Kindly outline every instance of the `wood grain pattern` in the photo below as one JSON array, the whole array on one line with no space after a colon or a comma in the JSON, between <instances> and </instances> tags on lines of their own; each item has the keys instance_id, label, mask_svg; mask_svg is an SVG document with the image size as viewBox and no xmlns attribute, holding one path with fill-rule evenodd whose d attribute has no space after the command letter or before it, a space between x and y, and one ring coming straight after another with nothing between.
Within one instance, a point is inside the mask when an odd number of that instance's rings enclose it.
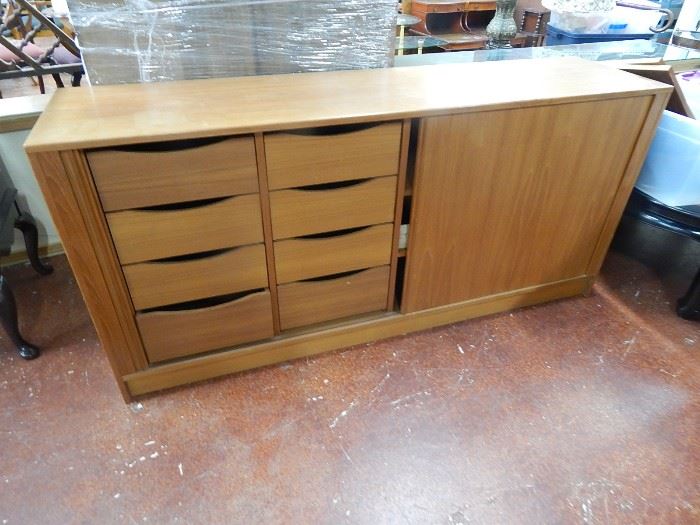
<instances>
[{"instance_id":1,"label":"wood grain pattern","mask_svg":"<svg viewBox=\"0 0 700 525\"><path fill-rule=\"evenodd\" d=\"M269 185L271 190L362 178L396 175L398 171L401 126L401 122L393 122L358 130L330 135L277 133L265 134L266 161Z\"/></svg>"},{"instance_id":2,"label":"wood grain pattern","mask_svg":"<svg viewBox=\"0 0 700 525\"><path fill-rule=\"evenodd\" d=\"M645 159L664 109L668 102L670 91L653 97L648 106L648 111L643 125L635 138L635 145L626 165L616 193L610 206L602 229L586 269L586 273L591 276L596 276L600 270L616 229ZM591 280L588 291L593 284Z\"/></svg>"},{"instance_id":3,"label":"wood grain pattern","mask_svg":"<svg viewBox=\"0 0 700 525\"><path fill-rule=\"evenodd\" d=\"M399 247L400 231L406 188L409 183L407 174L410 143L410 139L412 128L412 121L408 119L403 121L399 167L393 224L391 255L389 285L387 300L387 309L392 311L395 307L396 297L395 297L399 252Z\"/></svg>"},{"instance_id":4,"label":"wood grain pattern","mask_svg":"<svg viewBox=\"0 0 700 525\"><path fill-rule=\"evenodd\" d=\"M271 211L273 236L275 240L286 238L389 222L393 222L397 177L393 176L367 180L352 186L334 189L309 191L298 189L278 190L270 193Z\"/></svg>"},{"instance_id":5,"label":"wood grain pattern","mask_svg":"<svg viewBox=\"0 0 700 525\"><path fill-rule=\"evenodd\" d=\"M275 241L274 245L277 280L279 284L326 275L390 264L392 246L393 224L389 223L370 227L338 236L318 238L296 238L279 241Z\"/></svg>"},{"instance_id":6,"label":"wood grain pattern","mask_svg":"<svg viewBox=\"0 0 700 525\"><path fill-rule=\"evenodd\" d=\"M155 362L189 355L252 341L262 340L273 336L272 311L269 290L248 295L238 300L207 308L178 311L159 311L137 314L136 318L150 362Z\"/></svg>"},{"instance_id":7,"label":"wood grain pattern","mask_svg":"<svg viewBox=\"0 0 700 525\"><path fill-rule=\"evenodd\" d=\"M281 328L284 330L363 313L386 309L386 301L388 289L389 267L384 266L366 270L350 275L327 280L297 282L278 286Z\"/></svg>"},{"instance_id":8,"label":"wood grain pattern","mask_svg":"<svg viewBox=\"0 0 700 525\"><path fill-rule=\"evenodd\" d=\"M436 65L413 67L181 81L173 82L86 87L79 90L58 90L24 146L30 151L84 148L180 139L287 130L330 125L386 121L416 117L514 107L532 107L577 100L626 97L631 94L654 93L668 89L661 84L578 58L550 58L537 60ZM71 122L70 134L57 123ZM517 79L517 89L513 89L513 79Z\"/></svg>"},{"instance_id":9,"label":"wood grain pattern","mask_svg":"<svg viewBox=\"0 0 700 525\"><path fill-rule=\"evenodd\" d=\"M232 138L216 143L170 151L135 151L99 150L87 152L87 156L104 210L111 211L258 192L257 171L253 137Z\"/></svg>"},{"instance_id":10,"label":"wood grain pattern","mask_svg":"<svg viewBox=\"0 0 700 525\"><path fill-rule=\"evenodd\" d=\"M218 249L262 242L263 236L259 196L254 194L228 198L193 208L173 210L131 210L106 213L110 229L121 263L126 264Z\"/></svg>"},{"instance_id":11,"label":"wood grain pattern","mask_svg":"<svg viewBox=\"0 0 700 525\"><path fill-rule=\"evenodd\" d=\"M530 287L405 315L393 313L362 322L344 323L322 329L314 329L304 334L283 335L272 341L255 344L245 348L225 351L178 362L152 367L146 370L123 377L133 395L140 395L167 388L316 354L335 349L412 332L467 319L523 307L542 302L581 294L587 285L587 278L582 277L565 281Z\"/></svg>"},{"instance_id":12,"label":"wood grain pattern","mask_svg":"<svg viewBox=\"0 0 700 525\"><path fill-rule=\"evenodd\" d=\"M584 275L638 135L646 117L652 96L510 110L429 118L422 120L417 160L402 312L410 312L548 282L554 282Z\"/></svg>"},{"instance_id":13,"label":"wood grain pattern","mask_svg":"<svg viewBox=\"0 0 700 525\"><path fill-rule=\"evenodd\" d=\"M147 362L133 319L133 312L121 271L118 267L105 222L96 198L90 187L91 183L85 161L79 152L30 154L30 161L62 239L63 245L91 317L115 375L119 379L124 375L147 367ZM118 385L127 400L130 395L120 379Z\"/></svg>"},{"instance_id":14,"label":"wood grain pattern","mask_svg":"<svg viewBox=\"0 0 700 525\"><path fill-rule=\"evenodd\" d=\"M629 65L619 67L619 69L672 86L674 89L670 96L667 106L667 109L674 112L691 118L695 118L691 109L684 95L672 66L668 65Z\"/></svg>"},{"instance_id":15,"label":"wood grain pattern","mask_svg":"<svg viewBox=\"0 0 700 525\"><path fill-rule=\"evenodd\" d=\"M58 92L26 142L62 237L69 240L66 249L114 371L126 396L376 339L588 291L603 258L671 87L576 58L392 69L100 87ZM277 287L273 242L293 237L398 221L407 149L401 149L397 174L369 179L357 185L317 191L280 190L269 192L264 133L314 127L402 121L402 146L406 146L410 118L422 118L407 261L404 310L427 308L404 314L387 312L397 256L396 231L392 231L391 264L323 281L295 281ZM105 219L85 157L80 152L36 153L244 134L253 133L260 194L250 193L187 209L111 211ZM191 310L135 313L116 254L117 244L123 264L264 242L268 291L222 305ZM359 140L340 147L341 165L351 154L375 154L354 149ZM158 362L216 349L220 351L165 364ZM300 165L336 168L307 157ZM347 315L332 325L308 325ZM166 199L195 198L186 192ZM140 336L149 344L147 357ZM66 133L64 123L71 122L71 133ZM320 158L327 152L317 144Z\"/></svg>"},{"instance_id":16,"label":"wood grain pattern","mask_svg":"<svg viewBox=\"0 0 700 525\"><path fill-rule=\"evenodd\" d=\"M274 334L278 334L281 332L279 320L279 310L277 293L276 270L274 255L272 228L270 205L269 192L267 177L267 170L265 158L265 147L263 133L255 133L255 142L259 181L261 210L267 266L269 288L272 304L272 313Z\"/></svg>"},{"instance_id":17,"label":"wood grain pattern","mask_svg":"<svg viewBox=\"0 0 700 525\"><path fill-rule=\"evenodd\" d=\"M258 244L231 249L225 252L193 260L172 262L144 262L123 267L135 309L139 310L215 296L267 287L268 281L264 244Z\"/></svg>"},{"instance_id":18,"label":"wood grain pattern","mask_svg":"<svg viewBox=\"0 0 700 525\"><path fill-rule=\"evenodd\" d=\"M102 272L119 322L126 339L126 347L116 347L113 351L128 355L138 370L146 365L142 343L133 321L134 310L123 274L117 260L116 253L103 212L100 207L99 200L84 153L77 151L66 151L60 153L62 163L65 167L76 199L81 210L94 251L98 256ZM95 305L100 308L96 315L102 315L102 305Z\"/></svg>"}]
</instances>

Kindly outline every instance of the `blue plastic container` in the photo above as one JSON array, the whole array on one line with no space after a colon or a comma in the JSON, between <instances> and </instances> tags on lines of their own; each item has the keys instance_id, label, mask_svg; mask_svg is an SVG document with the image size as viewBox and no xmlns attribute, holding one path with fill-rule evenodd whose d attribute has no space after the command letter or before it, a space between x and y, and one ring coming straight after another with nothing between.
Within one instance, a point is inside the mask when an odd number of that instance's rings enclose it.
<instances>
[{"instance_id":1,"label":"blue plastic container","mask_svg":"<svg viewBox=\"0 0 700 525\"><path fill-rule=\"evenodd\" d=\"M611 41L618 41L640 39L649 39L654 35L651 32L642 34L623 34L619 33L601 34L593 34L573 33L561 30L549 24L547 26L545 44L547 46L565 45L587 43Z\"/></svg>"}]
</instances>

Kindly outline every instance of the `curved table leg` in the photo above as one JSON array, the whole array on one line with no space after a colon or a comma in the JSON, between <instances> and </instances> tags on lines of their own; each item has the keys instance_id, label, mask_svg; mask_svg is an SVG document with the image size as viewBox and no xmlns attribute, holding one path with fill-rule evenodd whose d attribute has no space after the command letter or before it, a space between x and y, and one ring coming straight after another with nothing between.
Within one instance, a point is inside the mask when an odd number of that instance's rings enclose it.
<instances>
[{"instance_id":1,"label":"curved table leg","mask_svg":"<svg viewBox=\"0 0 700 525\"><path fill-rule=\"evenodd\" d=\"M33 268L36 272L42 275L52 274L53 270L52 266L41 261L38 254L38 231L34 219L26 213L20 212L15 222L14 226L22 232L25 242L28 257Z\"/></svg>"},{"instance_id":2,"label":"curved table leg","mask_svg":"<svg viewBox=\"0 0 700 525\"><path fill-rule=\"evenodd\" d=\"M699 270L685 296L678 300L677 307L677 312L680 317L691 320L700 320L700 272Z\"/></svg>"},{"instance_id":3,"label":"curved table leg","mask_svg":"<svg viewBox=\"0 0 700 525\"><path fill-rule=\"evenodd\" d=\"M19 331L18 324L16 304L13 294L4 276L0 275L0 320L7 334L18 349L19 354L23 359L30 360L39 356L39 349L24 340Z\"/></svg>"}]
</instances>

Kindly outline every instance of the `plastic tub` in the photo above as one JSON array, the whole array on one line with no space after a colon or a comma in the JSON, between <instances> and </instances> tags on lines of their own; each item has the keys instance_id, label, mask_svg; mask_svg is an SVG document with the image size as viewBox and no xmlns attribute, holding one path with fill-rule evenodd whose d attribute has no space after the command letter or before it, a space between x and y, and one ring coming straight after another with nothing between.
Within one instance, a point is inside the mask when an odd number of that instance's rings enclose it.
<instances>
[{"instance_id":1,"label":"plastic tub","mask_svg":"<svg viewBox=\"0 0 700 525\"><path fill-rule=\"evenodd\" d=\"M617 41L639 39L650 39L654 34L650 32L641 34L613 33L615 34L587 34L566 32L548 23L546 33L545 46L551 46L564 45L585 43L611 41Z\"/></svg>"},{"instance_id":2,"label":"plastic tub","mask_svg":"<svg viewBox=\"0 0 700 525\"><path fill-rule=\"evenodd\" d=\"M611 20L622 21L628 25L623 32L634 34L650 33L650 27L657 27L663 15L660 11L637 9L629 7L618 6L611 12Z\"/></svg>"},{"instance_id":3,"label":"plastic tub","mask_svg":"<svg viewBox=\"0 0 700 525\"><path fill-rule=\"evenodd\" d=\"M580 13L551 11L549 23L560 30L571 33L575 33L596 34L605 33L609 23L609 12Z\"/></svg>"},{"instance_id":4,"label":"plastic tub","mask_svg":"<svg viewBox=\"0 0 700 525\"><path fill-rule=\"evenodd\" d=\"M662 203L676 207L700 204L700 122L665 110L637 182L636 187Z\"/></svg>"}]
</instances>

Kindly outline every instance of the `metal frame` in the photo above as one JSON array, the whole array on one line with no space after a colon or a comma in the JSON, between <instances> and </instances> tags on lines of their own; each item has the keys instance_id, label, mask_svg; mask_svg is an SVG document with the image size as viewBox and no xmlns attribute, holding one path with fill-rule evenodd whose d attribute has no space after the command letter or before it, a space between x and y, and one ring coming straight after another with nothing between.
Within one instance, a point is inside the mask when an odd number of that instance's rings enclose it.
<instances>
[{"instance_id":1,"label":"metal frame","mask_svg":"<svg viewBox=\"0 0 700 525\"><path fill-rule=\"evenodd\" d=\"M6 69L0 72L0 79L4 79L28 77L39 77L40 86L43 93L43 75L51 75L55 78L61 73L73 74L74 80L73 84L79 83L79 76L85 72L82 63L76 64L55 64L52 57L54 51L61 44L71 53L77 57L81 56L80 51L73 39L43 14L27 0L9 0L8 4L16 9L5 21L0 23L0 44L20 59L16 62L7 62L0 60L0 64ZM1 33L10 28L25 11L40 22L39 26L27 32L17 46ZM24 47L33 40L36 35L42 28L48 29L56 37L56 41L36 60L23 51ZM61 88L63 86L59 82L59 76L57 82Z\"/></svg>"}]
</instances>

